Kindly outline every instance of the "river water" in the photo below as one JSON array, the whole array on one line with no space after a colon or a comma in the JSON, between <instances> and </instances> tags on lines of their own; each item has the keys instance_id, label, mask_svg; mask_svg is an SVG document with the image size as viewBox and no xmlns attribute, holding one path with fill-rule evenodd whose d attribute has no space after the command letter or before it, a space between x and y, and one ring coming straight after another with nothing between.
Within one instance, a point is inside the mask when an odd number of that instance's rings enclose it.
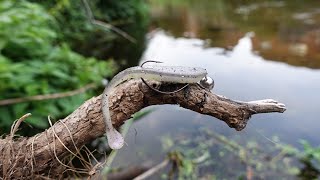
<instances>
[{"instance_id":1,"label":"river water","mask_svg":"<svg viewBox=\"0 0 320 180\"><path fill-rule=\"evenodd\" d=\"M213 92L236 100L247 101L271 98L285 104L288 110L283 113L275 113L254 115L245 129L239 132L229 128L225 123L215 118L203 115L171 105L156 106L149 108L153 111L132 125L126 139L128 146L123 148L115 160L114 166L135 165L148 161L155 163L161 162L167 152L165 147L167 137L174 139L181 136L185 139L191 139L202 135L201 129L206 129L224 136L243 145L249 141L254 141L258 147L276 146L277 143L289 144L301 150L301 139L307 140L312 146L319 146L320 121L319 117L320 103L320 1L314 1L302 3L287 1L262 1L242 3L230 1L208 1L203 0L182 2L176 1L159 1L151 3L151 21L150 32L146 37L149 41L140 61L153 60L162 61L167 65L193 66L206 68L209 74L215 81ZM211 153L211 158L224 164L224 168L213 167L201 170L198 176L203 176L207 174L215 174L215 177L240 177L241 173L232 172L226 167L238 169L243 172L247 171L246 166L240 163L230 166L230 159L225 156L216 157ZM283 174L276 172L263 177L278 177ZM221 144L213 146L211 150L221 146Z\"/></svg>"}]
</instances>

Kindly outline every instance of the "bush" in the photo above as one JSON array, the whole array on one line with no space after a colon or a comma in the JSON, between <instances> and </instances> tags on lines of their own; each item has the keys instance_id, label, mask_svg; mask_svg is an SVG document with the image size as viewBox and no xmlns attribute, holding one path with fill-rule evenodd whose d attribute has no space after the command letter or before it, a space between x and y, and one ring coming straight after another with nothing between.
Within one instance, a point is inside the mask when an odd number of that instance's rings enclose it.
<instances>
[{"instance_id":1,"label":"bush","mask_svg":"<svg viewBox=\"0 0 320 180\"><path fill-rule=\"evenodd\" d=\"M41 94L59 93L76 89L93 82L100 83L103 77L113 73L110 62L100 61L94 58L86 58L72 51L67 44L58 39L58 26L56 20L39 5L21 0L18 1L4 0L0 2L0 89L1 99L13 98L31 96ZM0 106L0 130L7 132L13 121L29 111L34 115L28 119L28 122L32 125L39 128L43 128L47 127L47 116L49 115L56 119L63 117L70 113L86 100L95 94L91 91L85 93L70 97L59 99L31 102L27 102L5 106Z\"/></svg>"},{"instance_id":2,"label":"bush","mask_svg":"<svg viewBox=\"0 0 320 180\"><path fill-rule=\"evenodd\" d=\"M42 0L28 0L31 2L35 2L41 4L56 20L58 25L59 39L68 43L73 50L85 56L92 56L100 58L110 57L111 56L117 59L130 59L138 50L141 56L140 50L144 40L144 36L147 30L148 17L147 14L148 10L146 4L143 0L93 0L87 0L90 6L95 19L108 23L121 29L129 34L136 39L138 43L134 44L120 35L107 28L102 28L91 24L86 14L85 8L82 0L52 0L48 1ZM122 52L115 52L120 48ZM129 48L130 50L125 49L123 48ZM127 47L129 43L131 46Z\"/></svg>"}]
</instances>

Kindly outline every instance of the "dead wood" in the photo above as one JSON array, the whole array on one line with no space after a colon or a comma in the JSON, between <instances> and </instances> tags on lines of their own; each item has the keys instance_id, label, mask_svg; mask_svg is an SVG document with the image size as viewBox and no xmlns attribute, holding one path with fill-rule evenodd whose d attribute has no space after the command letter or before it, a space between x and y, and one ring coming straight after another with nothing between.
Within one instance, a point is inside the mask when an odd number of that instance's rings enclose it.
<instances>
[{"instance_id":1,"label":"dead wood","mask_svg":"<svg viewBox=\"0 0 320 180\"><path fill-rule=\"evenodd\" d=\"M0 177L6 178L37 177L56 177L62 174L68 167L62 164L64 159L71 154L70 151L76 153L83 146L104 134L105 128L101 110L100 96L88 100L67 117L57 122L50 128L32 137L25 137L13 138L10 136L0 140ZM139 80L132 80L118 86L109 100L110 104L110 109L114 126L119 127L136 112L150 105L165 104L177 104L184 108L215 117L225 122L232 128L238 130L242 130L246 125L251 115L260 113L281 112L285 111L284 105L273 100L265 100L246 102L235 101L222 96L217 95L196 85L191 85L182 91L174 94L160 94L150 89ZM153 87L166 91L174 90L182 86L178 84L166 84L150 81L149 82ZM94 172L91 171L87 173L93 176Z\"/></svg>"}]
</instances>

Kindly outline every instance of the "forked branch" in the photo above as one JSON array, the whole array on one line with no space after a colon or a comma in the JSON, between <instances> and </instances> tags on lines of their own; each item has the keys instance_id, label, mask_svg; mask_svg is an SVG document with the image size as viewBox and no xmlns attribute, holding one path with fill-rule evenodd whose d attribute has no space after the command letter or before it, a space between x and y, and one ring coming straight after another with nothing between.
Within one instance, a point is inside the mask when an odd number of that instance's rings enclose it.
<instances>
[{"instance_id":1,"label":"forked branch","mask_svg":"<svg viewBox=\"0 0 320 180\"><path fill-rule=\"evenodd\" d=\"M61 164L61 159L70 155L70 151L77 153L75 146L79 148L104 134L105 128L104 122L101 111L101 95L88 100L71 114L67 117L59 121L46 131L29 138L18 138L13 141L8 137L4 139L0 140L0 157L3 162L10 162L5 164L0 163L0 177L3 177L10 170L10 178L25 177L32 177L35 175L47 175L53 177L57 174L61 174L65 169ZM204 114L212 116L224 121L231 127L241 131L246 125L251 115L260 113L281 112L285 112L285 106L273 100L265 100L246 102L235 101L222 96L217 95L196 85L191 85L179 92L174 94L161 94L150 89L140 80L132 80L118 86L109 100L112 121L115 127L119 127L136 112L147 106L161 104L178 104L182 107ZM152 86L164 91L171 91L180 87L180 84L162 84L158 82L148 81ZM9 168L14 166L14 170ZM15 163L14 165L9 163Z\"/></svg>"}]
</instances>

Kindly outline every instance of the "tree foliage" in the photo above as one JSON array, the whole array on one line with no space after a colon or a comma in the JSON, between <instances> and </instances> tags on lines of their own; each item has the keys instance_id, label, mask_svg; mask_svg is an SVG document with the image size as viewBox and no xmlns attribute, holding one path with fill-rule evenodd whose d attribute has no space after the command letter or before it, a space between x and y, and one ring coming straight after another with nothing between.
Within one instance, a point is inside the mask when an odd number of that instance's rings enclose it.
<instances>
[{"instance_id":1,"label":"tree foliage","mask_svg":"<svg viewBox=\"0 0 320 180\"><path fill-rule=\"evenodd\" d=\"M24 97L42 94L58 93L76 89L93 82L100 83L103 77L109 75L113 72L110 62L100 61L94 58L86 58L70 49L68 44L59 39L59 28L58 23L54 17L48 13L44 8L37 4L21 0L21 1L4 0L0 2L0 89L1 99ZM0 106L0 130L7 132L13 121L27 112L31 112L33 115L28 122L35 127L43 128L47 126L47 116L49 115L56 119L65 116L70 113L85 100L94 95L92 91L74 96L60 99L32 102L27 102L5 106Z\"/></svg>"},{"instance_id":2,"label":"tree foliage","mask_svg":"<svg viewBox=\"0 0 320 180\"><path fill-rule=\"evenodd\" d=\"M147 28L148 18L147 14L148 10L146 4L143 0L119 0L115 1L111 0L87 0L88 3L92 11L94 18L123 30L138 41L136 44L132 43L120 35L108 28L104 28L95 26L90 23L89 18L87 14L82 0L52 0L48 1L40 0L28 0L28 1L40 4L56 19L59 35L59 39L63 41L67 41L71 48L75 51L86 56L92 56L102 58L113 56L117 59L121 59L127 54L131 54L125 58L131 59L132 49L136 50L141 45L141 41L143 41ZM116 51L121 47L122 53ZM126 50L130 47L131 51ZM123 46L124 43L127 46Z\"/></svg>"}]
</instances>

